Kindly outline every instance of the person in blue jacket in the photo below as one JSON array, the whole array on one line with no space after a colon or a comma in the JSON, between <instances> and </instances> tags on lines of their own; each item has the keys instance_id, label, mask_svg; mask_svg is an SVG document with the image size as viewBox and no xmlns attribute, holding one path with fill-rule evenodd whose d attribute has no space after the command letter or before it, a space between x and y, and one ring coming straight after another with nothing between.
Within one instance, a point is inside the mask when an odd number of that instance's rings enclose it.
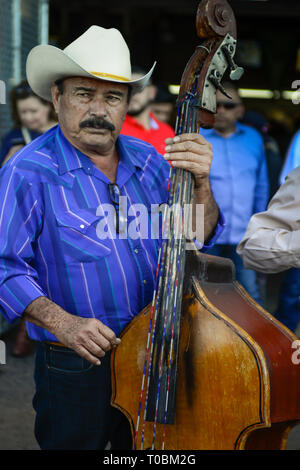
<instances>
[{"instance_id":1,"label":"person in blue jacket","mask_svg":"<svg viewBox=\"0 0 300 470\"><path fill-rule=\"evenodd\" d=\"M210 174L210 181L213 194L224 216L226 223L224 230L209 253L213 255L232 259L236 269L236 278L257 303L263 303L256 272L245 268L242 259L236 252L236 248L243 236L252 214L266 210L269 197L269 183L265 150L262 136L253 128L239 122L244 113L244 107L237 90L232 83L224 83L225 89L232 98L225 96L217 90L217 112L215 118L214 129L201 129L200 133L212 144L213 152L213 159Z\"/></svg>"},{"instance_id":2,"label":"person in blue jacket","mask_svg":"<svg viewBox=\"0 0 300 470\"><path fill-rule=\"evenodd\" d=\"M57 123L57 119L52 105L39 97L32 91L27 81L23 81L11 90L10 97L11 111L13 123L13 127L3 138L0 153L0 164L3 165L8 159L25 145L29 143L34 139L45 132Z\"/></svg>"},{"instance_id":3,"label":"person in blue jacket","mask_svg":"<svg viewBox=\"0 0 300 470\"><path fill-rule=\"evenodd\" d=\"M2 166L19 150L52 127L57 124L57 117L52 104L37 96L30 87L27 81L24 80L18 85L12 88L10 95L11 112L13 123L13 127L3 138L0 153L0 165ZM31 353L31 342L26 331L25 322L20 320L12 351L12 354L16 357L24 357Z\"/></svg>"}]
</instances>

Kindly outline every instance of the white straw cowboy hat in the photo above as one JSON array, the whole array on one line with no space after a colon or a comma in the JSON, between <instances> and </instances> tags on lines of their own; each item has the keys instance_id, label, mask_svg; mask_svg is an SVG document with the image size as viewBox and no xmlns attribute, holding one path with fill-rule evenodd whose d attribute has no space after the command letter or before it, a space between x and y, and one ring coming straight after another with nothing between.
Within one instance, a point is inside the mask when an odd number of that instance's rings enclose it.
<instances>
[{"instance_id":1,"label":"white straw cowboy hat","mask_svg":"<svg viewBox=\"0 0 300 470\"><path fill-rule=\"evenodd\" d=\"M39 96L46 100L51 101L51 87L54 82L60 79L78 76L111 81L131 85L133 93L140 91L146 86L155 66L155 62L150 71L144 76L135 80L131 80L131 72L130 53L127 45L122 35L118 30L113 28L107 29L94 25L69 45L63 50L51 45L40 45L33 48L30 52L27 58L26 69L27 79L32 90Z\"/></svg>"}]
</instances>

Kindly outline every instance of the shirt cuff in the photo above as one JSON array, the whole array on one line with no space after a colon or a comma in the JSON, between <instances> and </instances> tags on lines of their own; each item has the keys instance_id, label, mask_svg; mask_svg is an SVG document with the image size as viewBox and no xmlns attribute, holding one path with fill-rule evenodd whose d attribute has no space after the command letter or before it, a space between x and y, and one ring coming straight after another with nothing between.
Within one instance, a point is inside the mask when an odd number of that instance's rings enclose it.
<instances>
[{"instance_id":1,"label":"shirt cuff","mask_svg":"<svg viewBox=\"0 0 300 470\"><path fill-rule=\"evenodd\" d=\"M216 241L224 230L226 224L225 219L221 211L219 209L219 216L218 221L210 239L205 243L207 244L203 244L196 239L194 239L194 243L197 249L198 250L202 250L200 251L205 252L212 248Z\"/></svg>"},{"instance_id":2,"label":"shirt cuff","mask_svg":"<svg viewBox=\"0 0 300 470\"><path fill-rule=\"evenodd\" d=\"M33 279L28 276L16 276L6 281L2 286L0 290L0 304L3 310L2 312L8 322L12 323L22 316L28 305L37 298L42 296L47 298L47 295L39 285Z\"/></svg>"}]
</instances>

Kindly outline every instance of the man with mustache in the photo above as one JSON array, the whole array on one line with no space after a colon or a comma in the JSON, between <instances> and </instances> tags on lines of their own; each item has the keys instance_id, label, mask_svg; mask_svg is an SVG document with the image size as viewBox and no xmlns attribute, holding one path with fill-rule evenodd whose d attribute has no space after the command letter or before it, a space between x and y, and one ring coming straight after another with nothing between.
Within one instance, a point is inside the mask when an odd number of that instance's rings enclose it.
<instances>
[{"instance_id":1,"label":"man with mustache","mask_svg":"<svg viewBox=\"0 0 300 470\"><path fill-rule=\"evenodd\" d=\"M212 157L211 146L199 134L184 134L168 141L164 158L149 144L120 134L130 95L145 87L153 69L138 80L132 80L128 47L119 31L93 26L62 51L52 46L38 46L31 51L27 60L27 77L32 88L39 96L52 101L58 116L59 125L37 139L11 159L1 172L0 197L1 202L0 231L1 273L0 306L11 323L22 316L26 319L29 336L37 342L35 378L36 388L33 404L36 411L35 434L41 449L104 449L109 440L113 448L130 448L131 444L128 422L122 414L110 406L111 386L110 351L119 345L119 333L153 298L159 240L123 238L118 234L117 216L115 227L109 225L109 236L115 230L117 237L98 238L97 226L100 218L106 217L103 207L109 203L119 211L120 195L126 196L129 204L142 204L148 208L153 204L166 203L168 196L167 186L169 171L168 160L176 167L192 171L195 179L194 202L204 204L205 218L204 235L211 244L220 231L219 212L211 192L208 178Z\"/></svg>"},{"instance_id":2,"label":"man with mustache","mask_svg":"<svg viewBox=\"0 0 300 470\"><path fill-rule=\"evenodd\" d=\"M96 117L93 119L88 119L80 123L79 126L81 129L86 128L105 129L107 129L113 131L115 130L115 126L111 123L106 120L101 118Z\"/></svg>"}]
</instances>

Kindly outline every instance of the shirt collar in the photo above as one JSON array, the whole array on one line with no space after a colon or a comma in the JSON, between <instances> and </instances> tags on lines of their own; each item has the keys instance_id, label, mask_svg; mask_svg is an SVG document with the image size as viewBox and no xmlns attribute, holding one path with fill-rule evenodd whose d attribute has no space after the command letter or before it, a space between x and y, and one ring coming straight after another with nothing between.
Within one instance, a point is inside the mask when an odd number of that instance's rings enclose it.
<instances>
[{"instance_id":1,"label":"shirt collar","mask_svg":"<svg viewBox=\"0 0 300 470\"><path fill-rule=\"evenodd\" d=\"M236 123L236 132L235 130L234 134L244 133L245 132L245 128L244 128L243 124L241 124L238 120Z\"/></svg>"},{"instance_id":2,"label":"shirt collar","mask_svg":"<svg viewBox=\"0 0 300 470\"><path fill-rule=\"evenodd\" d=\"M151 126L152 129L157 130L159 129L159 125L158 120L157 120L152 112L150 112L150 116Z\"/></svg>"},{"instance_id":3,"label":"shirt collar","mask_svg":"<svg viewBox=\"0 0 300 470\"><path fill-rule=\"evenodd\" d=\"M129 125L134 126L141 129L145 131L146 130L142 124L135 118L134 117L127 114L126 117L126 121L127 121ZM157 120L152 112L150 112L150 124L151 128L150 127L149 132L152 128L154 130L158 130L159 128L159 124Z\"/></svg>"},{"instance_id":4,"label":"shirt collar","mask_svg":"<svg viewBox=\"0 0 300 470\"><path fill-rule=\"evenodd\" d=\"M244 125L237 121L236 124L236 128L235 132L234 132L228 137L236 135L240 133L244 133L245 131ZM213 128L209 128L211 129L206 129L205 132L206 135L210 135L214 134L220 136L220 134Z\"/></svg>"},{"instance_id":5,"label":"shirt collar","mask_svg":"<svg viewBox=\"0 0 300 470\"><path fill-rule=\"evenodd\" d=\"M89 167L88 164L90 160L70 143L64 135L59 125L58 124L55 137L56 143L56 147L58 158L59 175L62 175L68 172L75 170L79 168L83 168L84 166Z\"/></svg>"},{"instance_id":6,"label":"shirt collar","mask_svg":"<svg viewBox=\"0 0 300 470\"><path fill-rule=\"evenodd\" d=\"M120 163L122 163L129 167L132 171L135 171L135 168L143 169L144 167L144 162L140 161L142 160L138 158L138 150L130 144L130 142L126 136L120 134L117 140L117 146L120 158Z\"/></svg>"},{"instance_id":7,"label":"shirt collar","mask_svg":"<svg viewBox=\"0 0 300 470\"><path fill-rule=\"evenodd\" d=\"M59 125L58 124L56 131L56 145L58 157L59 174L62 175L68 172L81 168L89 174L93 173L94 165L89 158L89 157L73 146L64 135ZM125 136L119 135L117 140L117 144L120 160L119 165L127 167L131 172L135 172L137 167L143 170L143 163L137 157L137 150L129 144Z\"/></svg>"}]
</instances>

